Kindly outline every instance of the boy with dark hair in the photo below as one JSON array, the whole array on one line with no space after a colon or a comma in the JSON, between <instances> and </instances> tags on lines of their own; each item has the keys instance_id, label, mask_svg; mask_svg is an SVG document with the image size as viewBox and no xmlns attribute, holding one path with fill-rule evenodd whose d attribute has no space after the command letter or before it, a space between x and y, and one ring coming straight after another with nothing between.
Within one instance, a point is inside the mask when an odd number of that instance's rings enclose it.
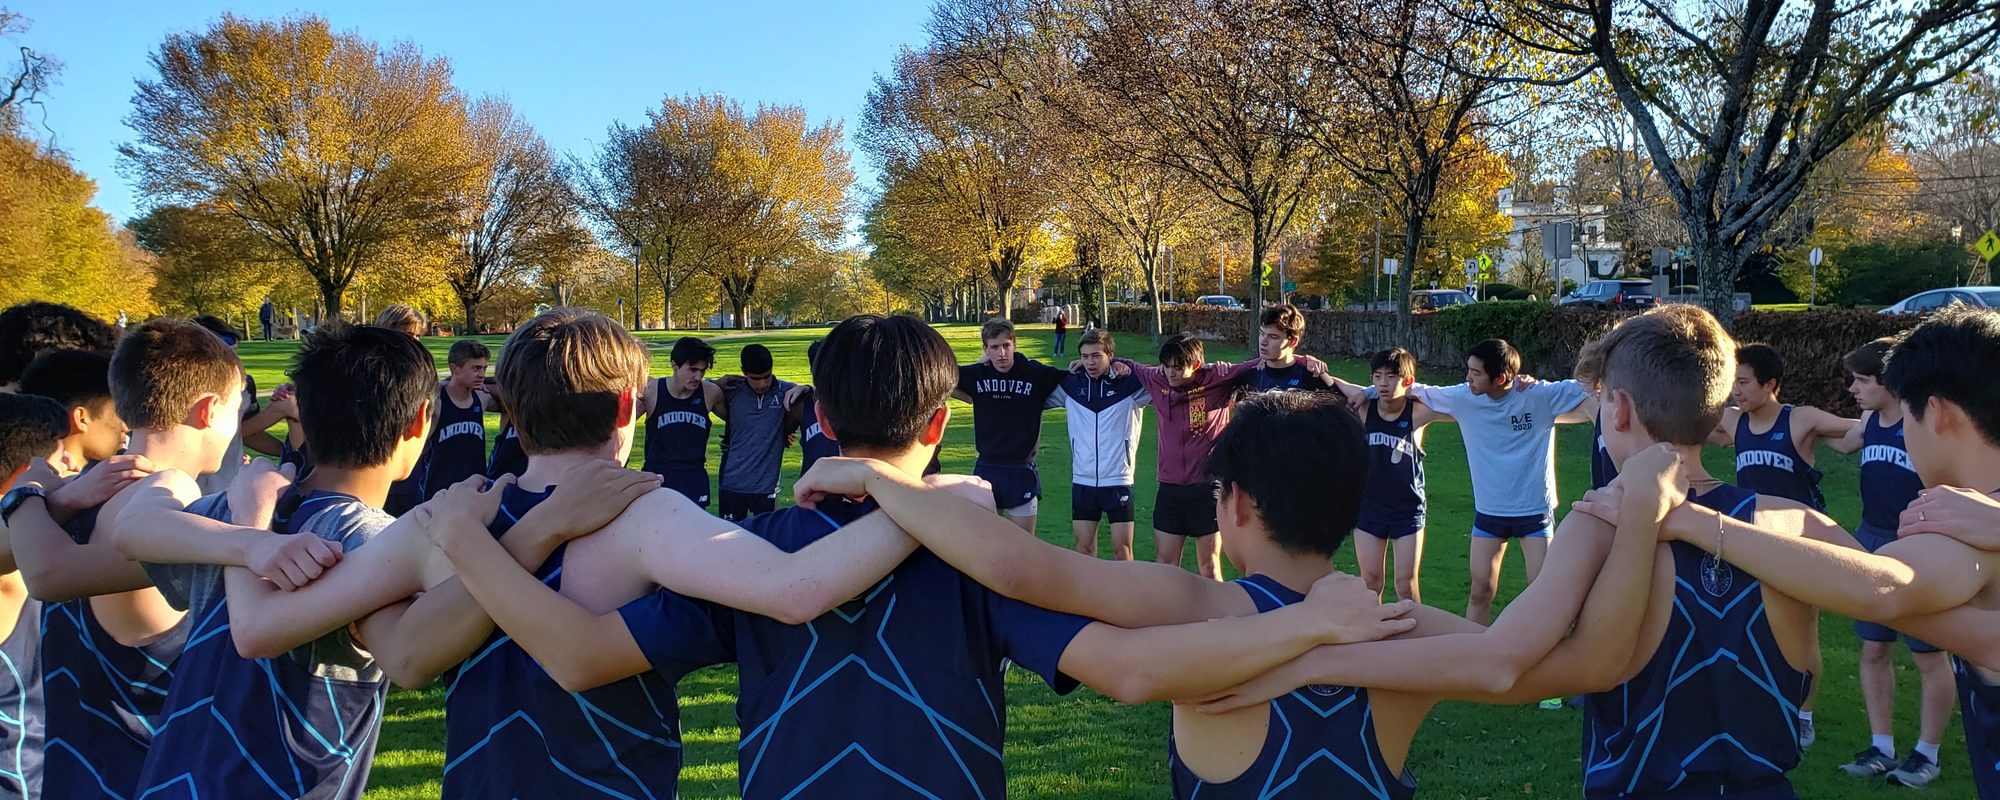
<instances>
[{"instance_id":1,"label":"boy with dark hair","mask_svg":"<svg viewBox=\"0 0 2000 800\"><path fill-rule=\"evenodd\" d=\"M1898 631L1855 614L1854 630L1863 643L1859 663L1863 699L1871 731L1871 743L1840 769L1852 776L1867 778L1887 775L1891 781L1920 786L1934 780L1938 773L1938 751L1951 715L1954 700L1950 662L1937 646L1904 633L1902 637L1918 668L1922 685L1919 740L1899 765L1894 744L1895 675L1891 659ZM1840 453L1861 452L1859 475L1863 517L1852 538L1871 552L1895 540L1898 518L1925 487L1905 448L1905 420L1902 402L1882 384L1883 368L1896 339L1881 337L1844 356L1843 365L1850 374L1849 391L1864 412L1859 424L1851 425L1838 438L1826 437L1827 446Z\"/></svg>"},{"instance_id":2,"label":"boy with dark hair","mask_svg":"<svg viewBox=\"0 0 2000 800\"><path fill-rule=\"evenodd\" d=\"M723 520L738 521L775 509L783 451L787 445L788 426L791 419L787 402L796 385L773 377L773 359L769 349L760 344L745 345L741 354L742 379L722 387L725 426L718 480L718 511Z\"/></svg>"},{"instance_id":3,"label":"boy with dark hair","mask_svg":"<svg viewBox=\"0 0 2000 800\"><path fill-rule=\"evenodd\" d=\"M1219 530L1214 499L1217 488L1206 472L1206 462L1216 438L1228 424L1234 392L1262 362L1249 361L1233 366L1218 363L1204 366L1202 340L1181 332L1168 338L1159 348L1160 367L1142 365L1127 359L1116 359L1136 376L1149 394L1159 420L1156 475L1159 481L1153 520L1158 562L1180 565L1186 539L1194 537L1196 568L1202 578L1221 580ZM1324 373L1324 365L1308 357L1299 357L1311 369Z\"/></svg>"},{"instance_id":4,"label":"boy with dark hair","mask_svg":"<svg viewBox=\"0 0 2000 800\"><path fill-rule=\"evenodd\" d=\"M1067 374L1051 404L1060 403L1066 410L1072 459L1072 526L1077 551L1093 557L1097 554L1099 519L1109 518L1113 559L1132 560L1133 489L1144 411L1151 398L1135 375L1114 376L1115 341L1109 331L1094 328L1083 334L1077 349L1084 371Z\"/></svg>"},{"instance_id":5,"label":"boy with dark hair","mask_svg":"<svg viewBox=\"0 0 2000 800\"><path fill-rule=\"evenodd\" d=\"M1448 388L1414 384L1409 394L1434 411L1459 420L1475 494L1475 515L1469 552L1470 574L1466 618L1482 625L1491 619L1491 608L1509 541L1520 539L1529 584L1538 577L1548 553L1555 501L1554 424L1589 399L1589 391L1574 380L1555 382L1520 381L1521 362L1518 352L1502 339L1480 341L1467 352L1465 382ZM1369 390L1336 380L1357 407Z\"/></svg>"},{"instance_id":6,"label":"boy with dark hair","mask_svg":"<svg viewBox=\"0 0 2000 800\"><path fill-rule=\"evenodd\" d=\"M14 391L24 371L40 355L56 350L110 351L116 344L120 335L116 329L70 306L33 300L10 307L0 313L0 392Z\"/></svg>"},{"instance_id":7,"label":"boy with dark hair","mask_svg":"<svg viewBox=\"0 0 2000 800\"><path fill-rule=\"evenodd\" d=\"M803 427L800 440L801 458L800 476L805 474L819 458L841 455L840 444L825 433L823 426L818 422L816 409L817 405L816 395L811 385L801 385L796 392L796 398L792 403L792 415ZM818 355L824 343L823 339L809 343L807 351L809 369L816 364ZM935 451L923 474L927 476L941 473L941 464Z\"/></svg>"},{"instance_id":8,"label":"boy with dark hair","mask_svg":"<svg viewBox=\"0 0 2000 800\"><path fill-rule=\"evenodd\" d=\"M1516 695L1534 696L1589 691L1584 703L1583 783L1588 798L1792 798L1785 774L1800 762L1795 713L1819 664L1814 610L1731 562L1686 545L1639 543L1654 556L1650 576L1613 580L1614 567L1601 572L1588 604L1607 591L1629 597L1639 615L1615 621L1609 640L1589 644L1595 667L1575 674L1550 673L1547 659L1514 687ZM1621 475L1607 492L1594 492L1563 520L1564 529L1589 515L1621 518L1619 543L1641 523L1657 527L1663 517L1699 511L1708 521L1703 538L1713 541L1719 520L1766 526L1830 524L1823 515L1792 501L1763 497L1712 479L1702 467L1698 451L1719 417L1733 371L1734 344L1716 321L1699 307L1675 305L1630 318L1584 349L1576 372L1597 387L1605 412L1606 444L1621 461ZM1472 654L1440 637L1318 650L1258 681L1221 707L1233 707L1311 682L1360 680L1429 683L1438 679L1411 665L1453 665ZM1518 597L1485 636L1495 635L1523 614L1522 602L1538 602L1595 540L1563 533L1565 546L1552 552L1547 573ZM1584 639L1592 616L1587 605L1577 632L1565 645ZM1608 660L1594 651L1614 645L1625 649ZM1634 505L1632 491L1661 496ZM1376 725L1395 724L1378 712ZM1727 553L1738 552L1732 535Z\"/></svg>"},{"instance_id":9,"label":"boy with dark hair","mask_svg":"<svg viewBox=\"0 0 2000 800\"><path fill-rule=\"evenodd\" d=\"M674 344L670 354L674 374L648 382L641 406L646 415L643 471L662 476L663 486L678 491L704 510L710 505L710 479L706 466L711 414L727 419L729 409L722 387L704 377L713 364L715 349L697 337L683 337Z\"/></svg>"},{"instance_id":10,"label":"boy with dark hair","mask_svg":"<svg viewBox=\"0 0 2000 800\"><path fill-rule=\"evenodd\" d=\"M1777 398L1785 370L1784 358L1770 345L1754 343L1740 346L1733 398L1735 405L1726 409L1720 424L1710 438L1710 443L1735 448L1738 485L1762 495L1787 498L1824 511L1825 503L1819 487L1821 475L1814 467L1814 447L1823 440L1846 453L1858 447L1858 420L1844 418L1813 407L1801 407L1781 403Z\"/></svg>"},{"instance_id":11,"label":"boy with dark hair","mask_svg":"<svg viewBox=\"0 0 2000 800\"><path fill-rule=\"evenodd\" d=\"M1361 423L1332 396L1308 393L1259 393L1238 402L1235 417L1216 443L1206 467L1223 483L1215 501L1224 527L1223 544L1248 576L1228 585L1158 565L1099 561L1027 536L1010 536L973 525L975 514L879 465L849 463L806 477L799 489L809 495L868 493L935 554L991 587L1023 601L1104 620L1082 629L1062 651L1059 667L1125 702L1205 694L1202 684L1234 674L1259 674L1298 643L1255 645L1192 638L1226 631L1235 636L1302 610L1325 592L1359 590L1356 600L1380 621L1414 608L1434 629L1450 617L1406 602L1384 607L1355 579L1333 571L1329 562L1357 518L1363 482L1336 478L1365 460ZM1577 610L1590 576L1564 565L1563 580L1575 580L1568 599L1545 592L1488 636L1458 636L1453 659L1419 671L1404 663L1392 681L1423 682L1428 693L1376 693L1372 687L1316 685L1293 693L1280 692L1235 713L1207 715L1177 704L1170 746L1175 797L1409 797L1413 788L1404 768L1410 740L1439 693L1476 696L1490 685L1504 688L1552 647ZM1640 604L1605 587L1633 584L1653 546L1651 528L1638 526L1598 585L1577 640L1549 661L1557 667L1578 669L1615 658ZM1088 676L1106 639L1123 633L1181 640L1175 657L1151 657L1168 671L1106 688ZM1393 623L1378 621L1372 634L1349 638L1364 640L1397 630ZM1610 608L1615 593L1628 608L1620 614ZM1128 633L1114 627L1166 626ZM1603 527L1579 514L1579 526ZM1448 630L1477 630L1459 621Z\"/></svg>"},{"instance_id":12,"label":"boy with dark hair","mask_svg":"<svg viewBox=\"0 0 2000 800\"><path fill-rule=\"evenodd\" d=\"M69 462L77 466L110 458L123 448L127 428L117 414L109 383L110 357L105 351L57 350L37 358L21 376L20 392L51 398L66 407L67 430L60 443Z\"/></svg>"},{"instance_id":13,"label":"boy with dark hair","mask_svg":"<svg viewBox=\"0 0 2000 800\"><path fill-rule=\"evenodd\" d=\"M0 711L0 782L0 798L40 798L44 739L43 686L39 655L43 603L30 597L15 566L10 545L0 559ZM0 491L9 491L33 461L51 457L71 428L61 405L45 396L0 392L0 476ZM0 517L11 516L14 504L0 500ZM4 529L0 529L0 546L8 542Z\"/></svg>"},{"instance_id":14,"label":"boy with dark hair","mask_svg":"<svg viewBox=\"0 0 2000 800\"><path fill-rule=\"evenodd\" d=\"M914 548L881 517L850 526L821 545L789 554L701 511L677 491L659 491L650 476L615 469L630 456L648 357L645 347L615 323L593 312L560 307L517 327L501 354L499 382L531 461L518 482L485 491L470 480L404 518L303 590L254 595L254 629L246 629L236 596L230 600L237 646L271 656L272 642L307 640L346 624L353 608L378 608L423 593L411 615L444 584L460 584L426 532L438 516L474 519L477 556L497 555L506 571L598 611L614 611L666 584L679 592L802 623L853 597ZM570 693L479 613L453 618L451 638L474 634L456 658L443 667L427 661L412 666L413 675L453 669L447 700L444 798L672 795L680 765L677 706L671 690L679 671L627 673L599 688ZM587 468L627 477L604 489L622 501L611 505L616 518L596 533L566 542L523 530L546 508L564 514L594 502L568 493L613 482ZM674 604L641 612L667 615L669 629L695 635L703 616Z\"/></svg>"},{"instance_id":15,"label":"boy with dark hair","mask_svg":"<svg viewBox=\"0 0 2000 800\"><path fill-rule=\"evenodd\" d=\"M46 610L42 654L47 722L44 796L96 797L108 793L132 796L153 735L164 721L163 699L187 633L182 614L156 586L149 570L119 549L118 514L138 493L128 486L71 516L65 530L56 529L48 509L34 503L19 509L8 521L30 591L46 600L61 600ZM118 415L131 426L129 453L146 461L110 471L137 474L141 466L195 475L215 471L236 436L243 369L228 344L200 325L162 318L134 328L119 344L110 361L110 383ZM314 560L310 552L220 536L200 541L219 563L255 564L265 576L303 569ZM190 483L180 501L196 499Z\"/></svg>"},{"instance_id":16,"label":"boy with dark hair","mask_svg":"<svg viewBox=\"0 0 2000 800\"><path fill-rule=\"evenodd\" d=\"M1254 624L1198 625L1182 630L1128 631L1026 606L985 591L929 553L917 552L836 614L793 625L745 613L716 610L717 631L700 632L698 621L659 617L653 609L685 602L663 591L610 615L564 600L493 557L474 521L460 520L441 532L442 543L505 628L563 681L587 684L649 669L677 671L722 658L741 662L739 783L743 797L996 797L1005 793L1003 759L1004 658L1030 669L1064 692L1081 677L1125 700L1196 696L1318 641L1351 639L1407 626L1381 620L1406 609L1384 609L1356 592L1317 592L1311 605ZM807 504L751 519L752 530L783 548L810 547L844 534L872 505L841 499L867 492L911 500L899 514L911 524L962 526L972 539L1030 539L961 493L984 499L985 490L960 483L934 493L917 477L950 418L945 402L955 380L952 351L937 332L911 317L855 317L830 332L815 375L822 424L850 453L882 461L824 457L802 484L830 487L834 497L809 489L800 497ZM485 570L473 560L497 563L499 569Z\"/></svg>"},{"instance_id":17,"label":"boy with dark hair","mask_svg":"<svg viewBox=\"0 0 2000 800\"><path fill-rule=\"evenodd\" d=\"M815 391L810 384L802 387L795 404L794 414L803 425L799 441L801 456L800 475L807 473L817 460L824 457L841 455L840 444L827 435L823 427L817 420L817 400ZM815 367L820 352L824 344L824 338L810 343L807 348L807 355L809 370Z\"/></svg>"},{"instance_id":18,"label":"boy with dark hair","mask_svg":"<svg viewBox=\"0 0 2000 800\"><path fill-rule=\"evenodd\" d=\"M423 495L424 500L469 477L484 475L487 460L485 412L496 405L484 388L491 354L486 345L476 339L463 339L454 343L448 351L448 377L438 389L434 430L422 463Z\"/></svg>"},{"instance_id":19,"label":"boy with dark hair","mask_svg":"<svg viewBox=\"0 0 2000 800\"><path fill-rule=\"evenodd\" d=\"M1425 495L1422 439L1428 423L1453 420L1411 399L1409 393L1416 380L1416 358L1404 348L1393 348L1376 353L1371 360L1371 384L1377 396L1368 403L1364 417L1370 466L1354 538L1359 575L1373 591L1381 592L1384 587L1384 560L1393 541L1396 597L1420 603L1419 577L1425 530Z\"/></svg>"},{"instance_id":20,"label":"boy with dark hair","mask_svg":"<svg viewBox=\"0 0 2000 800\"><path fill-rule=\"evenodd\" d=\"M70 429L62 404L49 397L26 392L16 393L0 393L0 474L5 476L4 482L0 482L0 489L9 489L35 459L48 459L59 448Z\"/></svg>"},{"instance_id":21,"label":"boy with dark hair","mask_svg":"<svg viewBox=\"0 0 2000 800\"><path fill-rule=\"evenodd\" d=\"M1035 531L1041 488L1037 463L1043 411L1068 372L1021 355L1016 350L1016 331L1010 321L997 318L988 320L981 328L983 355L978 362L959 366L959 378L951 396L971 405L977 458L974 474L991 484L996 507L1025 531Z\"/></svg>"}]
</instances>

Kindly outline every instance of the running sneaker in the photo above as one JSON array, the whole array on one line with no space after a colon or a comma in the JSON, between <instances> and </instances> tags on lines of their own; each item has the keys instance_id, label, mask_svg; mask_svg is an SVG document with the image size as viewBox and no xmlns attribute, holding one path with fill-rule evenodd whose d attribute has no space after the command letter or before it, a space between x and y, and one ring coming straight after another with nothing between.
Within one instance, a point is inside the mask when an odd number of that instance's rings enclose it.
<instances>
[{"instance_id":1,"label":"running sneaker","mask_svg":"<svg viewBox=\"0 0 2000 800\"><path fill-rule=\"evenodd\" d=\"M1922 787L1937 779L1941 772L1939 765L1923 754L1913 750L1903 761L1899 767L1887 773L1887 781L1894 785L1910 787Z\"/></svg>"},{"instance_id":2,"label":"running sneaker","mask_svg":"<svg viewBox=\"0 0 2000 800\"><path fill-rule=\"evenodd\" d=\"M1565 703L1565 698L1558 697L1541 700L1537 706L1543 710L1559 710L1563 708Z\"/></svg>"},{"instance_id":3,"label":"running sneaker","mask_svg":"<svg viewBox=\"0 0 2000 800\"><path fill-rule=\"evenodd\" d=\"M1897 762L1890 755L1871 745L1857 754L1853 761L1840 766L1841 771L1850 776L1864 778L1880 776L1898 767Z\"/></svg>"},{"instance_id":4,"label":"running sneaker","mask_svg":"<svg viewBox=\"0 0 2000 800\"><path fill-rule=\"evenodd\" d=\"M1816 740L1816 733L1813 720L1809 719L1799 719L1798 738L1799 746L1802 750L1811 747Z\"/></svg>"}]
</instances>

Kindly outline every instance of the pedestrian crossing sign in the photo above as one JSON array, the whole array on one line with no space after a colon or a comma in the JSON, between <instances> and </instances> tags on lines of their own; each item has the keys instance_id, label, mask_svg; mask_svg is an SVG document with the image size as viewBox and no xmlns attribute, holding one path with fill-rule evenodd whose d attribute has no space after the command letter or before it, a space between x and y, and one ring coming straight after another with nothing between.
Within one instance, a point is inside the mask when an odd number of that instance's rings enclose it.
<instances>
[{"instance_id":1,"label":"pedestrian crossing sign","mask_svg":"<svg viewBox=\"0 0 2000 800\"><path fill-rule=\"evenodd\" d=\"M1990 229L1976 242L1975 248L1984 261L1993 261L1996 256L2000 256L2000 235Z\"/></svg>"}]
</instances>

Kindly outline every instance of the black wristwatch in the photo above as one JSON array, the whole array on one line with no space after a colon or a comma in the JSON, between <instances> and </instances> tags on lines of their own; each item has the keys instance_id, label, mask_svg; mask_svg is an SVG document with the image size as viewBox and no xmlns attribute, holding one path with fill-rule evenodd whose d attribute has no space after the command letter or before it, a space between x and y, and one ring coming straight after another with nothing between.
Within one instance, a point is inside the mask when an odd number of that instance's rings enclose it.
<instances>
[{"instance_id":1,"label":"black wristwatch","mask_svg":"<svg viewBox=\"0 0 2000 800\"><path fill-rule=\"evenodd\" d=\"M7 492L4 497L0 497L0 525L9 523L14 512L30 498L42 498L46 503L47 493L39 486L30 484L17 487Z\"/></svg>"}]
</instances>

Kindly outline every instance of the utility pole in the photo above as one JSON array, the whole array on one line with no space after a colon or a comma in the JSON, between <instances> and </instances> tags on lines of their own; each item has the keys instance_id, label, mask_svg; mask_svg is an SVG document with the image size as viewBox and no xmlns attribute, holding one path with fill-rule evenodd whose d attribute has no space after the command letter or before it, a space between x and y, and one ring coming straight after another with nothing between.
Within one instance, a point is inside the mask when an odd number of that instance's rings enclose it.
<instances>
[{"instance_id":1,"label":"utility pole","mask_svg":"<svg viewBox=\"0 0 2000 800\"><path fill-rule=\"evenodd\" d=\"M1370 267L1371 281L1371 310L1378 299L1381 280L1381 215L1379 207L1374 228L1374 246L1373 259Z\"/></svg>"},{"instance_id":2,"label":"utility pole","mask_svg":"<svg viewBox=\"0 0 2000 800\"><path fill-rule=\"evenodd\" d=\"M635 248L633 262L633 283L634 289L633 318L632 330L641 330L641 319L640 312L642 308L641 295L640 255L642 243L634 241Z\"/></svg>"}]
</instances>

